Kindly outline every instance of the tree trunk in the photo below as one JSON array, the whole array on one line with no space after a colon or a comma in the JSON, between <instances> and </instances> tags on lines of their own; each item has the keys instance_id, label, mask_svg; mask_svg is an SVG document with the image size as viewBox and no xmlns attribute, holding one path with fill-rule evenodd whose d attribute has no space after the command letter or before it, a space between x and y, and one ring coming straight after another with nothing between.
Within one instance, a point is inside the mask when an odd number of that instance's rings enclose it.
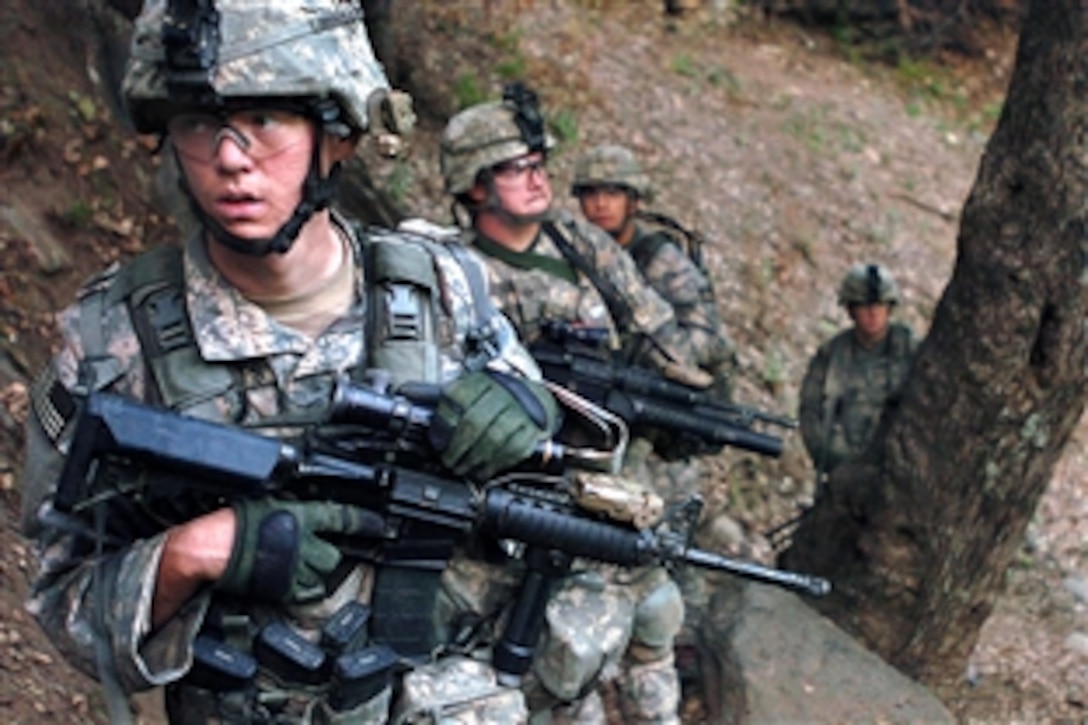
<instances>
[{"instance_id":1,"label":"tree trunk","mask_svg":"<svg viewBox=\"0 0 1088 725\"><path fill-rule=\"evenodd\" d=\"M782 563L830 577L836 589L820 608L900 669L932 686L960 676L1061 453L1083 411L1086 395L1085 261L1088 257L1088 4L1082 0L1033 0L1025 23L1005 109L987 148L963 214L955 269L897 407L889 409L866 460L835 470L828 494L802 523Z\"/></svg>"}]
</instances>

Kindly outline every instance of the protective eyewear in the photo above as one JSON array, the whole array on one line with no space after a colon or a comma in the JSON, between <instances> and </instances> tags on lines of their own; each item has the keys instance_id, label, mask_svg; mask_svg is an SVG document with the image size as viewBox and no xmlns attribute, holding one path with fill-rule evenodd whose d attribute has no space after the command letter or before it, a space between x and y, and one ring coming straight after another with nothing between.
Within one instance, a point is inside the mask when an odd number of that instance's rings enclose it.
<instances>
[{"instance_id":1,"label":"protective eyewear","mask_svg":"<svg viewBox=\"0 0 1088 725\"><path fill-rule=\"evenodd\" d=\"M492 175L496 183L502 185L512 185L539 175L545 175L547 171L545 158L541 156L536 158L525 157L501 163L492 167Z\"/></svg>"},{"instance_id":2,"label":"protective eyewear","mask_svg":"<svg viewBox=\"0 0 1088 725\"><path fill-rule=\"evenodd\" d=\"M280 153L309 137L305 132L310 128L310 118L296 111L284 109L263 107L242 110L226 113L187 113L174 116L167 124L167 129L174 146L179 153L198 161L211 161L218 152L219 147L224 138L229 138L251 158L260 161Z\"/></svg>"}]
</instances>

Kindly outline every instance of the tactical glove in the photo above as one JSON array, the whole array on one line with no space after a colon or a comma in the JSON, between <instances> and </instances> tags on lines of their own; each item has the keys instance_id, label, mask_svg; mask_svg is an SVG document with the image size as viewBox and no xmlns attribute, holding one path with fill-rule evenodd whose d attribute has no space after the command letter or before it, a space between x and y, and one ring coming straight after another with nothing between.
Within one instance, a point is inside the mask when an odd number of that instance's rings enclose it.
<instances>
[{"instance_id":1,"label":"tactical glove","mask_svg":"<svg viewBox=\"0 0 1088 725\"><path fill-rule=\"evenodd\" d=\"M543 385L502 373L487 370L469 373L444 387L429 433L430 443L439 452L443 464L455 474L486 480L528 458L540 442L549 438L555 429L558 413L556 402Z\"/></svg>"},{"instance_id":2,"label":"tactical glove","mask_svg":"<svg viewBox=\"0 0 1088 725\"><path fill-rule=\"evenodd\" d=\"M683 359L671 351L664 353L655 349L649 353L648 358L654 366L666 377L687 386L699 389L707 389L713 384L714 380L712 376L700 368L676 361Z\"/></svg>"},{"instance_id":3,"label":"tactical glove","mask_svg":"<svg viewBox=\"0 0 1088 725\"><path fill-rule=\"evenodd\" d=\"M237 522L234 544L226 570L216 585L219 589L234 594L263 600L299 603L319 599L326 594L324 580L340 563L342 556L337 547L319 535L326 534L381 536L384 522L378 513L357 507L331 502L297 502L266 498L240 501L233 506Z\"/></svg>"}]
</instances>

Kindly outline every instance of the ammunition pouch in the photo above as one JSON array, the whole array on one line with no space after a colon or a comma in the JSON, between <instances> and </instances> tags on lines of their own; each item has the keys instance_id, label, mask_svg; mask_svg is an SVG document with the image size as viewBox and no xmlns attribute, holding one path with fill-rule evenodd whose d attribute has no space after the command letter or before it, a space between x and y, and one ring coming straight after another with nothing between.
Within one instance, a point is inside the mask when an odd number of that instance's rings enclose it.
<instances>
[{"instance_id":1,"label":"ammunition pouch","mask_svg":"<svg viewBox=\"0 0 1088 725\"><path fill-rule=\"evenodd\" d=\"M278 619L256 628L246 616L225 616L220 607L213 607L202 631L193 642L193 665L182 682L167 689L167 707L171 722L244 722L288 720L309 723L343 723L383 721L388 717L394 673L399 658L389 647L368 643L369 607L351 600L326 621L315 643Z\"/></svg>"}]
</instances>

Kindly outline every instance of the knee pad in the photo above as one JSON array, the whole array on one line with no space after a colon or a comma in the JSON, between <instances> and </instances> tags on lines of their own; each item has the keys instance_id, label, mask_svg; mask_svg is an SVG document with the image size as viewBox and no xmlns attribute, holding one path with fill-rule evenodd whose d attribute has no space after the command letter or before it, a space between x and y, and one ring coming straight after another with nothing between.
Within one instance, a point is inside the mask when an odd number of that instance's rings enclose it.
<instances>
[{"instance_id":1,"label":"knee pad","mask_svg":"<svg viewBox=\"0 0 1088 725\"><path fill-rule=\"evenodd\" d=\"M545 632L533 663L533 672L542 687L560 701L569 702L581 697L592 688L601 672L610 664L618 663L629 643L634 613L630 600L611 587L604 586L600 576L574 577L552 598L547 607Z\"/></svg>"},{"instance_id":2,"label":"knee pad","mask_svg":"<svg viewBox=\"0 0 1088 725\"><path fill-rule=\"evenodd\" d=\"M632 640L642 646L662 654L671 652L674 640L679 632L684 620L684 604L679 588L673 580L669 578L661 581L643 597L639 601L636 606Z\"/></svg>"}]
</instances>

